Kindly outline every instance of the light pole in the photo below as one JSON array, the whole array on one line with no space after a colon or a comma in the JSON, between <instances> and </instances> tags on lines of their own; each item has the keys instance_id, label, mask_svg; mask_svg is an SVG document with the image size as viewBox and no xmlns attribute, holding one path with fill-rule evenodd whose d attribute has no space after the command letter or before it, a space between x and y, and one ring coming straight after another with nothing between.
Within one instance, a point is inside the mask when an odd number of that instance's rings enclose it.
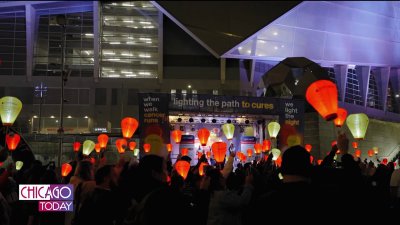
<instances>
[{"instance_id":1,"label":"light pole","mask_svg":"<svg viewBox=\"0 0 400 225\"><path fill-rule=\"evenodd\" d=\"M43 100L47 93L47 87L42 81L39 86L35 86L35 97L36 97L40 98L39 113L39 123L38 132L40 135L41 129L41 111Z\"/></svg>"}]
</instances>

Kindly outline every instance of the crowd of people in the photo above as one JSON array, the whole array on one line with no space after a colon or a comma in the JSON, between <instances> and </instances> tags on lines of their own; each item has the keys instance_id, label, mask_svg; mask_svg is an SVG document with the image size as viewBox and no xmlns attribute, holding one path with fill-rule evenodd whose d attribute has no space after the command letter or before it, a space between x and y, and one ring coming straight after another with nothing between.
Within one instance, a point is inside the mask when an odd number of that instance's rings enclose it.
<instances>
[{"instance_id":1,"label":"crowd of people","mask_svg":"<svg viewBox=\"0 0 400 225\"><path fill-rule=\"evenodd\" d=\"M44 165L39 161L34 161L27 170L14 171L12 166L0 171L0 225L85 225L89 224L106 225L152 225L158 224L235 225L259 224L260 218L267 220L275 219L292 221L309 220L309 216L292 218L294 212L305 211L309 215L321 213L331 216L338 212L347 212L353 214L357 212L375 212L379 210L390 212L400 212L400 170L394 170L393 162L376 166L371 162L362 161L348 153L349 141L344 134L339 134L337 143L319 166L310 163L310 153L301 146L293 146L284 151L280 168L270 157L247 163L239 163L234 171L235 152L231 152L224 165L205 166L203 176L198 175L200 162L210 163L203 153L197 165L191 167L185 180L176 170L170 160L154 155L147 155L138 160L128 160L122 159L115 165L94 163L84 158L71 162L73 169L69 176L60 179L53 165ZM38 203L34 201L18 201L18 184L60 184L71 183L74 187L74 211L62 213L58 212L38 212ZM333 160L338 148L341 152L339 161ZM191 160L188 156L179 157L178 160Z\"/></svg>"}]
</instances>

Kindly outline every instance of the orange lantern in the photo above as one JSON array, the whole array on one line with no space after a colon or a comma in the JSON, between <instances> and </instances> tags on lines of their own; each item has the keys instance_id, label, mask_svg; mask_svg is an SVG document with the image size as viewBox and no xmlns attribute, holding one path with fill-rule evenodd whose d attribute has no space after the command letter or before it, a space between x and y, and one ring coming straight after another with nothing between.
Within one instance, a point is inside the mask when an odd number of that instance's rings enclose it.
<instances>
[{"instance_id":1,"label":"orange lantern","mask_svg":"<svg viewBox=\"0 0 400 225\"><path fill-rule=\"evenodd\" d=\"M336 145L337 145L337 141L335 140L336 141L332 141L331 144L332 147Z\"/></svg>"},{"instance_id":2,"label":"orange lantern","mask_svg":"<svg viewBox=\"0 0 400 225\"><path fill-rule=\"evenodd\" d=\"M197 152L198 159L200 159L202 157L203 153L201 152Z\"/></svg>"},{"instance_id":3,"label":"orange lantern","mask_svg":"<svg viewBox=\"0 0 400 225\"><path fill-rule=\"evenodd\" d=\"M206 152L206 157L209 159L211 156L211 152L209 151Z\"/></svg>"},{"instance_id":4,"label":"orange lantern","mask_svg":"<svg viewBox=\"0 0 400 225\"><path fill-rule=\"evenodd\" d=\"M95 144L95 148L94 148L96 152L96 153L100 153L101 149L100 145L101 144L97 143Z\"/></svg>"},{"instance_id":5,"label":"orange lantern","mask_svg":"<svg viewBox=\"0 0 400 225\"><path fill-rule=\"evenodd\" d=\"M252 157L253 151L252 149L247 149L247 155L248 157Z\"/></svg>"},{"instance_id":6,"label":"orange lantern","mask_svg":"<svg viewBox=\"0 0 400 225\"><path fill-rule=\"evenodd\" d=\"M329 121L337 118L338 104L338 93L336 85L332 82L328 80L319 80L314 82L307 88L306 93L306 99L321 116L327 121Z\"/></svg>"},{"instance_id":7,"label":"orange lantern","mask_svg":"<svg viewBox=\"0 0 400 225\"><path fill-rule=\"evenodd\" d=\"M100 148L106 148L108 141L108 135L104 134L100 134L98 137L98 142L100 146Z\"/></svg>"},{"instance_id":8,"label":"orange lantern","mask_svg":"<svg viewBox=\"0 0 400 225\"><path fill-rule=\"evenodd\" d=\"M224 142L216 142L212 144L212 151L215 159L217 163L222 163L224 160L226 153L227 148L227 144Z\"/></svg>"},{"instance_id":9,"label":"orange lantern","mask_svg":"<svg viewBox=\"0 0 400 225\"><path fill-rule=\"evenodd\" d=\"M358 147L358 143L356 142L352 142L352 147L355 149L359 148Z\"/></svg>"},{"instance_id":10,"label":"orange lantern","mask_svg":"<svg viewBox=\"0 0 400 225\"><path fill-rule=\"evenodd\" d=\"M176 170L180 176L182 176L185 180L187 176L190 168L190 164L186 161L182 160L180 160L176 162L175 167Z\"/></svg>"},{"instance_id":11,"label":"orange lantern","mask_svg":"<svg viewBox=\"0 0 400 225\"><path fill-rule=\"evenodd\" d=\"M388 160L389 159L385 158L382 160L382 164L387 165L388 164Z\"/></svg>"},{"instance_id":12,"label":"orange lantern","mask_svg":"<svg viewBox=\"0 0 400 225\"><path fill-rule=\"evenodd\" d=\"M361 150L360 149L356 149L355 152L355 156L359 158L360 158L361 154Z\"/></svg>"},{"instance_id":13,"label":"orange lantern","mask_svg":"<svg viewBox=\"0 0 400 225\"><path fill-rule=\"evenodd\" d=\"M210 134L209 130L205 128L200 128L202 129L199 129L198 133L198 137L200 142L202 146L206 146L208 141L208 139L210 135Z\"/></svg>"},{"instance_id":14,"label":"orange lantern","mask_svg":"<svg viewBox=\"0 0 400 225\"><path fill-rule=\"evenodd\" d=\"M307 144L306 143L305 148L308 152L311 152L312 146L311 144Z\"/></svg>"},{"instance_id":15,"label":"orange lantern","mask_svg":"<svg viewBox=\"0 0 400 225\"><path fill-rule=\"evenodd\" d=\"M263 152L267 151L271 149L271 141L269 140L264 140L263 143L263 148L262 146Z\"/></svg>"},{"instance_id":16,"label":"orange lantern","mask_svg":"<svg viewBox=\"0 0 400 225\"><path fill-rule=\"evenodd\" d=\"M125 152L125 147L127 146L127 142L126 139L120 138L121 139L117 139L116 142L116 146L119 153L121 154Z\"/></svg>"},{"instance_id":17,"label":"orange lantern","mask_svg":"<svg viewBox=\"0 0 400 225\"><path fill-rule=\"evenodd\" d=\"M317 160L317 164L320 165L321 165L321 164L323 160L322 159L318 159L320 160Z\"/></svg>"},{"instance_id":18,"label":"orange lantern","mask_svg":"<svg viewBox=\"0 0 400 225\"><path fill-rule=\"evenodd\" d=\"M6 134L6 143L9 150L10 151L14 151L17 147L20 141L20 136L17 134Z\"/></svg>"},{"instance_id":19,"label":"orange lantern","mask_svg":"<svg viewBox=\"0 0 400 225\"><path fill-rule=\"evenodd\" d=\"M314 158L311 154L310 156L310 163L312 164L314 160Z\"/></svg>"},{"instance_id":20,"label":"orange lantern","mask_svg":"<svg viewBox=\"0 0 400 225\"><path fill-rule=\"evenodd\" d=\"M369 151L368 149L368 156L371 157L374 155L374 150L370 149Z\"/></svg>"},{"instance_id":21,"label":"orange lantern","mask_svg":"<svg viewBox=\"0 0 400 225\"><path fill-rule=\"evenodd\" d=\"M181 141L182 133L183 132L179 130L175 130L171 132L172 139L174 140L176 144L179 144Z\"/></svg>"},{"instance_id":22,"label":"orange lantern","mask_svg":"<svg viewBox=\"0 0 400 225\"><path fill-rule=\"evenodd\" d=\"M130 139L133 135L138 127L139 123L138 122L135 118L129 117L125 117L125 118L121 120L121 124L122 136L125 138Z\"/></svg>"},{"instance_id":23,"label":"orange lantern","mask_svg":"<svg viewBox=\"0 0 400 225\"><path fill-rule=\"evenodd\" d=\"M188 148L182 148L181 151L181 155L183 156L187 156L188 154Z\"/></svg>"},{"instance_id":24,"label":"orange lantern","mask_svg":"<svg viewBox=\"0 0 400 225\"><path fill-rule=\"evenodd\" d=\"M262 145L260 143L256 143L254 146L255 152L256 154L260 154L262 150Z\"/></svg>"},{"instance_id":25,"label":"orange lantern","mask_svg":"<svg viewBox=\"0 0 400 225\"><path fill-rule=\"evenodd\" d=\"M242 155L242 160L241 158L242 162L246 162L247 160L247 156L243 154Z\"/></svg>"},{"instance_id":26,"label":"orange lantern","mask_svg":"<svg viewBox=\"0 0 400 225\"><path fill-rule=\"evenodd\" d=\"M204 175L204 166L209 165L207 163L203 162L201 164L200 162L199 171L199 175L202 176Z\"/></svg>"},{"instance_id":27,"label":"orange lantern","mask_svg":"<svg viewBox=\"0 0 400 225\"><path fill-rule=\"evenodd\" d=\"M346 109L342 108L338 108L337 113L337 117L338 118L334 119L334 123L336 127L342 127L345 121L347 116L347 112Z\"/></svg>"},{"instance_id":28,"label":"orange lantern","mask_svg":"<svg viewBox=\"0 0 400 225\"><path fill-rule=\"evenodd\" d=\"M147 143L143 145L143 146L145 153L146 153L150 152L151 148L151 145Z\"/></svg>"},{"instance_id":29,"label":"orange lantern","mask_svg":"<svg viewBox=\"0 0 400 225\"><path fill-rule=\"evenodd\" d=\"M72 166L70 164L66 163L65 162L62 166L61 171L61 176L64 177L68 176L68 175L72 170Z\"/></svg>"},{"instance_id":30,"label":"orange lantern","mask_svg":"<svg viewBox=\"0 0 400 225\"><path fill-rule=\"evenodd\" d=\"M136 142L132 141L130 142L129 143L129 149L132 151L134 151L136 146Z\"/></svg>"},{"instance_id":31,"label":"orange lantern","mask_svg":"<svg viewBox=\"0 0 400 225\"><path fill-rule=\"evenodd\" d=\"M73 144L73 148L74 152L78 152L80 148L81 144L80 142L74 142Z\"/></svg>"},{"instance_id":32,"label":"orange lantern","mask_svg":"<svg viewBox=\"0 0 400 225\"><path fill-rule=\"evenodd\" d=\"M168 152L172 152L172 144L166 144L166 148Z\"/></svg>"},{"instance_id":33,"label":"orange lantern","mask_svg":"<svg viewBox=\"0 0 400 225\"><path fill-rule=\"evenodd\" d=\"M275 162L277 166L281 167L282 159L282 158L280 155L275 161Z\"/></svg>"}]
</instances>

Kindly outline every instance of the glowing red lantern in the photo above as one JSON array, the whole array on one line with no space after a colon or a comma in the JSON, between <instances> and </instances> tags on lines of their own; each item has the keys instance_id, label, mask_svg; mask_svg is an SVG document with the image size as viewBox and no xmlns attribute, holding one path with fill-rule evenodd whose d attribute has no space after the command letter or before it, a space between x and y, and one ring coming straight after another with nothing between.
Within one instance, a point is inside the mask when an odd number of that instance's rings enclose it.
<instances>
[{"instance_id":1,"label":"glowing red lantern","mask_svg":"<svg viewBox=\"0 0 400 225\"><path fill-rule=\"evenodd\" d=\"M203 153L201 152L197 152L198 159L200 159L202 157Z\"/></svg>"},{"instance_id":2,"label":"glowing red lantern","mask_svg":"<svg viewBox=\"0 0 400 225\"><path fill-rule=\"evenodd\" d=\"M262 145L260 143L256 143L254 146L255 152L256 154L260 154L262 150Z\"/></svg>"},{"instance_id":3,"label":"glowing red lantern","mask_svg":"<svg viewBox=\"0 0 400 225\"><path fill-rule=\"evenodd\" d=\"M96 153L100 153L101 149L100 145L101 144L97 143L95 144L95 148L94 148L96 152Z\"/></svg>"},{"instance_id":4,"label":"glowing red lantern","mask_svg":"<svg viewBox=\"0 0 400 225\"><path fill-rule=\"evenodd\" d=\"M125 152L125 147L127 146L127 142L126 139L120 138L121 139L117 139L116 142L116 146L119 153L121 154Z\"/></svg>"},{"instance_id":5,"label":"glowing red lantern","mask_svg":"<svg viewBox=\"0 0 400 225\"><path fill-rule=\"evenodd\" d=\"M68 176L68 175L72 170L72 166L70 164L66 163L65 162L62 166L61 171L61 176L64 177Z\"/></svg>"},{"instance_id":6,"label":"glowing red lantern","mask_svg":"<svg viewBox=\"0 0 400 225\"><path fill-rule=\"evenodd\" d=\"M212 146L212 151L215 159L217 163L222 163L224 160L226 153L227 148L227 144L224 142L214 142Z\"/></svg>"},{"instance_id":7,"label":"glowing red lantern","mask_svg":"<svg viewBox=\"0 0 400 225\"><path fill-rule=\"evenodd\" d=\"M382 160L382 164L387 165L388 164L388 160L389 159L385 158Z\"/></svg>"},{"instance_id":8,"label":"glowing red lantern","mask_svg":"<svg viewBox=\"0 0 400 225\"><path fill-rule=\"evenodd\" d=\"M356 149L355 152L355 156L359 158L360 158L361 154L361 150L360 149Z\"/></svg>"},{"instance_id":9,"label":"glowing red lantern","mask_svg":"<svg viewBox=\"0 0 400 225\"><path fill-rule=\"evenodd\" d=\"M187 156L188 154L188 148L182 148L181 151L181 155L183 156Z\"/></svg>"},{"instance_id":10,"label":"glowing red lantern","mask_svg":"<svg viewBox=\"0 0 400 225\"><path fill-rule=\"evenodd\" d=\"M317 164L320 165L322 165L320 164L324 161L322 159L318 159L320 160L317 160Z\"/></svg>"},{"instance_id":11,"label":"glowing red lantern","mask_svg":"<svg viewBox=\"0 0 400 225\"><path fill-rule=\"evenodd\" d=\"M166 148L168 152L171 152L172 150L172 144L166 144Z\"/></svg>"},{"instance_id":12,"label":"glowing red lantern","mask_svg":"<svg viewBox=\"0 0 400 225\"><path fill-rule=\"evenodd\" d=\"M73 144L73 148L74 152L78 152L80 148L81 144L80 142L74 142Z\"/></svg>"},{"instance_id":13,"label":"glowing red lantern","mask_svg":"<svg viewBox=\"0 0 400 225\"><path fill-rule=\"evenodd\" d=\"M208 139L210 135L210 134L209 130L205 128L200 128L202 129L199 129L198 133L198 137L200 142L202 146L206 146L208 141Z\"/></svg>"},{"instance_id":14,"label":"glowing red lantern","mask_svg":"<svg viewBox=\"0 0 400 225\"><path fill-rule=\"evenodd\" d=\"M331 142L331 146L333 147L333 146L337 145L337 141L335 140Z\"/></svg>"},{"instance_id":15,"label":"glowing red lantern","mask_svg":"<svg viewBox=\"0 0 400 225\"><path fill-rule=\"evenodd\" d=\"M247 155L248 157L252 157L253 151L252 149L247 149Z\"/></svg>"},{"instance_id":16,"label":"glowing red lantern","mask_svg":"<svg viewBox=\"0 0 400 225\"><path fill-rule=\"evenodd\" d=\"M20 136L17 134L6 134L6 143L9 150L10 151L14 151L17 147L20 141Z\"/></svg>"},{"instance_id":17,"label":"glowing red lantern","mask_svg":"<svg viewBox=\"0 0 400 225\"><path fill-rule=\"evenodd\" d=\"M319 80L314 82L307 88L306 93L306 99L321 116L327 121L333 120L333 119L337 118L338 102L338 93L336 85L332 82L328 80Z\"/></svg>"},{"instance_id":18,"label":"glowing red lantern","mask_svg":"<svg viewBox=\"0 0 400 225\"><path fill-rule=\"evenodd\" d=\"M242 162L246 162L247 160L247 156L243 154L242 155L242 159L241 160Z\"/></svg>"},{"instance_id":19,"label":"glowing red lantern","mask_svg":"<svg viewBox=\"0 0 400 225\"><path fill-rule=\"evenodd\" d=\"M129 143L129 149L132 151L134 151L136 146L136 142L132 141L130 142Z\"/></svg>"},{"instance_id":20,"label":"glowing red lantern","mask_svg":"<svg viewBox=\"0 0 400 225\"><path fill-rule=\"evenodd\" d=\"M127 117L121 120L121 124L122 136L125 138L130 139L133 135L138 127L139 123L138 122L135 118L129 117Z\"/></svg>"},{"instance_id":21,"label":"glowing red lantern","mask_svg":"<svg viewBox=\"0 0 400 225\"><path fill-rule=\"evenodd\" d=\"M206 157L209 159L211 156L211 152L209 151L206 152Z\"/></svg>"},{"instance_id":22,"label":"glowing red lantern","mask_svg":"<svg viewBox=\"0 0 400 225\"><path fill-rule=\"evenodd\" d=\"M236 156L239 160L241 160L243 152L242 154L242 152L238 152L237 151Z\"/></svg>"},{"instance_id":23,"label":"glowing red lantern","mask_svg":"<svg viewBox=\"0 0 400 225\"><path fill-rule=\"evenodd\" d=\"M308 152L311 152L312 146L311 144L307 144L306 143L305 148Z\"/></svg>"},{"instance_id":24,"label":"glowing red lantern","mask_svg":"<svg viewBox=\"0 0 400 225\"><path fill-rule=\"evenodd\" d=\"M336 152L336 154L340 154L340 150L338 149ZM329 154L329 153L328 152L328 154Z\"/></svg>"},{"instance_id":25,"label":"glowing red lantern","mask_svg":"<svg viewBox=\"0 0 400 225\"><path fill-rule=\"evenodd\" d=\"M143 145L143 146L145 153L149 153L151 149L151 145L147 143Z\"/></svg>"},{"instance_id":26,"label":"glowing red lantern","mask_svg":"<svg viewBox=\"0 0 400 225\"><path fill-rule=\"evenodd\" d=\"M276 165L280 167L281 167L282 162L282 158L280 155L275 161Z\"/></svg>"},{"instance_id":27,"label":"glowing red lantern","mask_svg":"<svg viewBox=\"0 0 400 225\"><path fill-rule=\"evenodd\" d=\"M337 113L337 117L338 118L334 119L334 123L336 127L342 127L345 121L347 116L347 112L346 109L342 108L338 108Z\"/></svg>"},{"instance_id":28,"label":"glowing red lantern","mask_svg":"<svg viewBox=\"0 0 400 225\"><path fill-rule=\"evenodd\" d=\"M359 148L358 147L358 143L356 142L352 142L352 147L355 149Z\"/></svg>"},{"instance_id":29,"label":"glowing red lantern","mask_svg":"<svg viewBox=\"0 0 400 225\"><path fill-rule=\"evenodd\" d=\"M98 142L100 146L100 148L106 148L108 141L108 135L104 134L100 134L98 137Z\"/></svg>"},{"instance_id":30,"label":"glowing red lantern","mask_svg":"<svg viewBox=\"0 0 400 225\"><path fill-rule=\"evenodd\" d=\"M269 140L264 140L263 143L263 152L267 151L271 149L271 141Z\"/></svg>"},{"instance_id":31,"label":"glowing red lantern","mask_svg":"<svg viewBox=\"0 0 400 225\"><path fill-rule=\"evenodd\" d=\"M182 160L180 160L176 162L175 167L176 170L180 176L182 176L185 180L187 176L190 168L190 164L186 161Z\"/></svg>"},{"instance_id":32,"label":"glowing red lantern","mask_svg":"<svg viewBox=\"0 0 400 225\"><path fill-rule=\"evenodd\" d=\"M172 139L176 142L175 143L179 144L181 140L182 135L182 131L178 130L175 130L171 132Z\"/></svg>"},{"instance_id":33,"label":"glowing red lantern","mask_svg":"<svg viewBox=\"0 0 400 225\"><path fill-rule=\"evenodd\" d=\"M369 149L367 153L369 157L372 157L374 154L374 150L370 149L370 151Z\"/></svg>"},{"instance_id":34,"label":"glowing red lantern","mask_svg":"<svg viewBox=\"0 0 400 225\"><path fill-rule=\"evenodd\" d=\"M204 175L204 166L209 165L207 163L203 162L201 164L200 162L199 171L199 175L202 176Z\"/></svg>"},{"instance_id":35,"label":"glowing red lantern","mask_svg":"<svg viewBox=\"0 0 400 225\"><path fill-rule=\"evenodd\" d=\"M311 154L310 156L310 163L312 164L314 160L314 158Z\"/></svg>"}]
</instances>

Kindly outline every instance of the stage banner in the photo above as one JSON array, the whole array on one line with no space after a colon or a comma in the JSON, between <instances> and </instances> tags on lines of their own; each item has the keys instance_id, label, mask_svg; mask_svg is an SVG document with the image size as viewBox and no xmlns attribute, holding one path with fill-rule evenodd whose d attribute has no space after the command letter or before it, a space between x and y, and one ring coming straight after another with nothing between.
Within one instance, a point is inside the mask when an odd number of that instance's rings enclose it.
<instances>
[{"instance_id":1,"label":"stage banner","mask_svg":"<svg viewBox=\"0 0 400 225\"><path fill-rule=\"evenodd\" d=\"M279 133L279 149L284 150L289 147L296 145L303 145L304 133L304 106L305 102L302 100L280 99L280 109L279 122L281 126L281 129Z\"/></svg>"},{"instance_id":2,"label":"stage banner","mask_svg":"<svg viewBox=\"0 0 400 225\"><path fill-rule=\"evenodd\" d=\"M139 101L139 121L140 139L141 147L140 145L141 155L144 155L143 146L144 143L147 143L151 145L151 149L150 154L165 156L168 154L166 149L165 144L170 142L169 121L168 106L170 94L148 93L138 93Z\"/></svg>"},{"instance_id":3,"label":"stage banner","mask_svg":"<svg viewBox=\"0 0 400 225\"><path fill-rule=\"evenodd\" d=\"M256 142L256 138L253 136L242 136L241 139L240 143L241 143L240 147L240 151L247 157L247 162L251 162L254 158L255 157L254 146ZM247 150L250 149L253 151L252 157L250 157L249 158Z\"/></svg>"}]
</instances>

